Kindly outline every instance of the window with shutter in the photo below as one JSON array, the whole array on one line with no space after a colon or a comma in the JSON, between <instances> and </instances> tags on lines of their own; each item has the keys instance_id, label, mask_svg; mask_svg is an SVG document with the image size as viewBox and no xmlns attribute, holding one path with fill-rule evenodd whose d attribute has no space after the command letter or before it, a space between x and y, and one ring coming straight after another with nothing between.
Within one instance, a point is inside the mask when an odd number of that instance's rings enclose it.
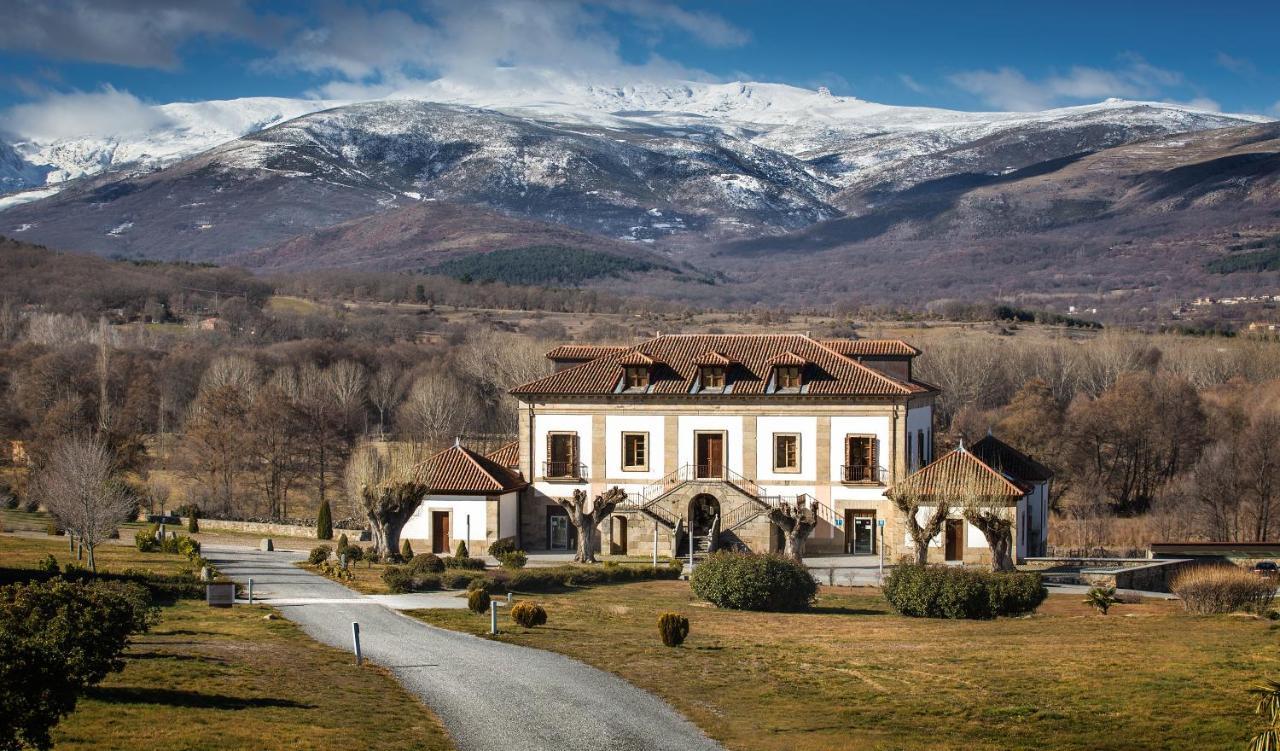
<instances>
[{"instance_id":1,"label":"window with shutter","mask_svg":"<svg viewBox=\"0 0 1280 751\"><path fill-rule=\"evenodd\" d=\"M876 441L874 436L862 435L848 435L845 440L845 463L842 474L842 481L848 483L878 482L876 447Z\"/></svg>"},{"instance_id":2,"label":"window with shutter","mask_svg":"<svg viewBox=\"0 0 1280 751\"><path fill-rule=\"evenodd\" d=\"M774 472L794 473L800 471L799 450L800 436L796 434L774 434Z\"/></svg>"},{"instance_id":3,"label":"window with shutter","mask_svg":"<svg viewBox=\"0 0 1280 751\"><path fill-rule=\"evenodd\" d=\"M648 454L647 449L648 433L642 432L627 432L622 434L623 457L622 461L623 471L648 471Z\"/></svg>"},{"instance_id":4,"label":"window with shutter","mask_svg":"<svg viewBox=\"0 0 1280 751\"><path fill-rule=\"evenodd\" d=\"M578 437L576 433L549 433L547 439L547 456L544 475L549 478L578 478L581 474L578 461Z\"/></svg>"}]
</instances>

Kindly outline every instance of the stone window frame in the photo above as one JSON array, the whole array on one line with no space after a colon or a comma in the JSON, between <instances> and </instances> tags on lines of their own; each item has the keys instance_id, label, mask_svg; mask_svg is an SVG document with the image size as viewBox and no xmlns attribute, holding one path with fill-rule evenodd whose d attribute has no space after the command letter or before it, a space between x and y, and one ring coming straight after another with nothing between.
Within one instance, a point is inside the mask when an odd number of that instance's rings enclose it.
<instances>
[{"instance_id":1,"label":"stone window frame","mask_svg":"<svg viewBox=\"0 0 1280 751\"><path fill-rule=\"evenodd\" d=\"M802 440L801 433L795 432L773 433L772 457L773 473L778 474L798 474L802 472ZM794 467L780 466L778 460L779 438L794 438L795 447Z\"/></svg>"},{"instance_id":2,"label":"stone window frame","mask_svg":"<svg viewBox=\"0 0 1280 751\"><path fill-rule=\"evenodd\" d=\"M623 472L648 472L650 467L650 436L648 431L622 431L621 436L621 467ZM636 438L640 438L644 460L643 464L633 464L629 462L627 438Z\"/></svg>"}]
</instances>

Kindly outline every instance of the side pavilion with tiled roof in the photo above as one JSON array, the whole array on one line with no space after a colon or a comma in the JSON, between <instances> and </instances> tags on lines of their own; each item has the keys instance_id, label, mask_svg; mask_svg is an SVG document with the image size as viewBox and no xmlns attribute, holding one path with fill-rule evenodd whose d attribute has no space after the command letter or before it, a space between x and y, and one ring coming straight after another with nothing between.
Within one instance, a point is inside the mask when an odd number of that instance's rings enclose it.
<instances>
[{"instance_id":1,"label":"side pavilion with tiled roof","mask_svg":"<svg viewBox=\"0 0 1280 751\"><path fill-rule=\"evenodd\" d=\"M988 509L1001 509L1013 523L1014 560L1020 561L1028 556L1043 555L1047 540L1048 484L1052 474L1042 466L991 436L969 450L962 446L946 454L885 490L887 498L912 495L919 499L918 521L923 525L941 501L950 507L949 518L941 534L930 543L929 561L953 563L986 563L990 561L990 551L985 535L963 518L964 506L972 503ZM991 461L992 457L1008 458L1014 455L1020 458L1019 469L1024 470L1021 476L1010 473ZM909 546L911 541L904 525L902 543Z\"/></svg>"},{"instance_id":2,"label":"side pavilion with tiled roof","mask_svg":"<svg viewBox=\"0 0 1280 751\"><path fill-rule=\"evenodd\" d=\"M547 354L556 365L553 373L510 389L519 402L518 468L531 485L522 493L520 542L527 550L564 549L575 544L556 500L581 489L593 497L617 485L629 498L601 528L602 553L650 554L656 541L660 553L684 555L717 548L776 549L777 540L766 514L773 505L798 499L818 504L820 524L808 545L808 553L879 554L875 521L889 519L891 508L882 491L933 458L932 414L937 388L912 378L910 362L920 351L899 340L818 340L802 334L661 335L630 346L564 345Z\"/></svg>"},{"instance_id":3,"label":"side pavilion with tiled roof","mask_svg":"<svg viewBox=\"0 0 1280 751\"><path fill-rule=\"evenodd\" d=\"M521 495L528 485L516 467L518 457L514 441L485 456L457 443L425 460L420 469L430 489L429 493L402 530L401 539L408 539L416 552L453 553L459 541L466 540L472 556L483 556L489 545L500 538L515 538L518 534Z\"/></svg>"}]
</instances>

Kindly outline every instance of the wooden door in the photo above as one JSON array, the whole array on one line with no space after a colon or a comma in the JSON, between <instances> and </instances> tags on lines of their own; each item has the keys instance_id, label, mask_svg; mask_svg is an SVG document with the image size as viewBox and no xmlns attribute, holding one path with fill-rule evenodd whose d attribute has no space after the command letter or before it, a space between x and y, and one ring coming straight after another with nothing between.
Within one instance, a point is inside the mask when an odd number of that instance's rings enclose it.
<instances>
[{"instance_id":1,"label":"wooden door","mask_svg":"<svg viewBox=\"0 0 1280 751\"><path fill-rule=\"evenodd\" d=\"M450 531L450 522L449 511L432 511L432 552L436 554L444 554L449 553Z\"/></svg>"},{"instance_id":2,"label":"wooden door","mask_svg":"<svg viewBox=\"0 0 1280 751\"><path fill-rule=\"evenodd\" d=\"M613 519L613 539L611 547L611 553L621 555L626 555L628 551L627 530L628 525L626 517L616 516Z\"/></svg>"},{"instance_id":3,"label":"wooden door","mask_svg":"<svg viewBox=\"0 0 1280 751\"><path fill-rule=\"evenodd\" d=\"M946 525L945 548L945 561L962 561L964 544L964 521L957 519L948 519Z\"/></svg>"},{"instance_id":4,"label":"wooden door","mask_svg":"<svg viewBox=\"0 0 1280 751\"><path fill-rule=\"evenodd\" d=\"M724 478L724 435L720 433L697 433L696 461L698 469L697 476L703 478Z\"/></svg>"}]
</instances>

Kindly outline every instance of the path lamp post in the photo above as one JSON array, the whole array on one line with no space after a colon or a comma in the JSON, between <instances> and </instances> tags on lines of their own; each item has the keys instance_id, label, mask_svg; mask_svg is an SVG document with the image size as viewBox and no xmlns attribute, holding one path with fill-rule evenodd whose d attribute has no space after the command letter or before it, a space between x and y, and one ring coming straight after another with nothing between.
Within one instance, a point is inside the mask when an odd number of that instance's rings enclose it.
<instances>
[{"instance_id":1,"label":"path lamp post","mask_svg":"<svg viewBox=\"0 0 1280 751\"><path fill-rule=\"evenodd\" d=\"M497 616L497 608L510 603L510 593L508 593L508 603L503 603L497 600L490 600L490 614L491 618L490 625L490 635L498 635Z\"/></svg>"},{"instance_id":2,"label":"path lamp post","mask_svg":"<svg viewBox=\"0 0 1280 751\"><path fill-rule=\"evenodd\" d=\"M877 530L879 534L879 541L877 546L879 553L879 562L878 583L882 585L883 583L884 555L883 543L885 519L877 519Z\"/></svg>"},{"instance_id":3,"label":"path lamp post","mask_svg":"<svg viewBox=\"0 0 1280 751\"><path fill-rule=\"evenodd\" d=\"M253 593L253 579L249 577L248 582L248 587L247 591L248 597L248 604L252 605L254 600Z\"/></svg>"},{"instance_id":4,"label":"path lamp post","mask_svg":"<svg viewBox=\"0 0 1280 751\"><path fill-rule=\"evenodd\" d=\"M653 552L652 554L653 568L657 570L658 564L658 546L659 536L657 524L653 524Z\"/></svg>"},{"instance_id":5,"label":"path lamp post","mask_svg":"<svg viewBox=\"0 0 1280 751\"><path fill-rule=\"evenodd\" d=\"M358 622L352 622L352 626L353 648L357 666L362 665L362 656L360 638L360 628Z\"/></svg>"}]
</instances>

